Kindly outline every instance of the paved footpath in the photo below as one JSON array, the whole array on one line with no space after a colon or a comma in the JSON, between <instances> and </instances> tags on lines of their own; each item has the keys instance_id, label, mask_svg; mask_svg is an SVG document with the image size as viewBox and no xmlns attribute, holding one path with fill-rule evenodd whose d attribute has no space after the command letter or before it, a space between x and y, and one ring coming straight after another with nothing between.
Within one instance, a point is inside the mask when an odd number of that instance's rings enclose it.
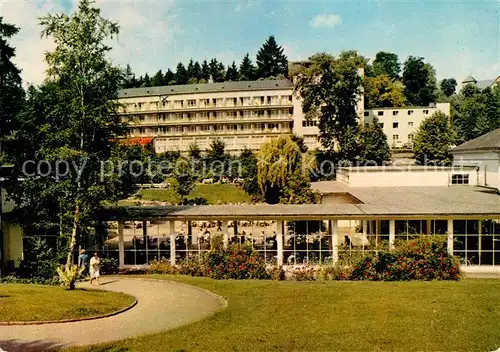
<instances>
[{"instance_id":1,"label":"paved footpath","mask_svg":"<svg viewBox=\"0 0 500 352\"><path fill-rule=\"evenodd\" d=\"M210 315L225 306L225 302L222 298L211 293L195 287L174 282L136 279L110 278L102 278L101 289L129 294L137 298L138 304L131 309L118 315L100 319L77 322L40 325L16 326L0 326L0 349L8 352L23 351L40 351L56 347L87 345L114 341L142 335L155 333L178 327L201 319ZM91 287L87 283L79 287Z\"/></svg>"}]
</instances>

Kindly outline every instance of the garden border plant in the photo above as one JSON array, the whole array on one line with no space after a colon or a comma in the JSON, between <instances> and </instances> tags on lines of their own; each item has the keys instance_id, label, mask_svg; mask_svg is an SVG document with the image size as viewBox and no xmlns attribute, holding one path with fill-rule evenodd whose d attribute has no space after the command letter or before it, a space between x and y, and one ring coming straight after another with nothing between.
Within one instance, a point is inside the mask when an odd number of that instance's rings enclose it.
<instances>
[{"instance_id":1,"label":"garden border plant","mask_svg":"<svg viewBox=\"0 0 500 352\"><path fill-rule=\"evenodd\" d=\"M290 279L300 281L325 280L360 280L383 281L434 280L459 280L462 275L458 258L448 253L446 239L442 236L428 236L424 235L408 241L398 241L394 250L381 250L376 253L370 253L362 254L358 252L348 260L340 260L337 264L327 265L303 265L292 267L285 272L282 267L267 265L262 258L247 245L231 244L225 247L220 236L213 237L211 250L198 259L194 258L185 260L173 267L167 259L156 260L150 263L149 273L160 274L176 274L207 277L215 279L268 279L279 280Z\"/></svg>"}]
</instances>

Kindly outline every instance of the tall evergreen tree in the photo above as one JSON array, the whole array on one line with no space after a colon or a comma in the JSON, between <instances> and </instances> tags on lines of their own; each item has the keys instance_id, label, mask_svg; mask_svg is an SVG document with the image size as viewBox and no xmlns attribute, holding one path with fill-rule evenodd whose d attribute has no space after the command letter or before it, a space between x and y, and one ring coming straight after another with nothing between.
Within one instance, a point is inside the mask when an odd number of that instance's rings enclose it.
<instances>
[{"instance_id":1,"label":"tall evergreen tree","mask_svg":"<svg viewBox=\"0 0 500 352\"><path fill-rule=\"evenodd\" d=\"M175 75L169 68L165 73L163 82L164 80L165 85L170 85L174 83L175 79Z\"/></svg>"},{"instance_id":2,"label":"tall evergreen tree","mask_svg":"<svg viewBox=\"0 0 500 352\"><path fill-rule=\"evenodd\" d=\"M20 110L24 99L24 92L21 83L20 71L12 61L15 56L15 49L7 42L10 38L17 34L19 30L16 26L3 22L3 19L0 15L0 154L3 160L3 152L2 143L16 128L15 117Z\"/></svg>"},{"instance_id":3,"label":"tall evergreen tree","mask_svg":"<svg viewBox=\"0 0 500 352\"><path fill-rule=\"evenodd\" d=\"M149 73L145 73L143 81L143 84L140 85L146 87L151 87L151 79L149 75L147 74Z\"/></svg>"},{"instance_id":4,"label":"tall evergreen tree","mask_svg":"<svg viewBox=\"0 0 500 352\"><path fill-rule=\"evenodd\" d=\"M209 65L210 73L213 82L223 82L225 77L225 69L224 65L215 58L214 58L210 61Z\"/></svg>"},{"instance_id":5,"label":"tall evergreen tree","mask_svg":"<svg viewBox=\"0 0 500 352\"><path fill-rule=\"evenodd\" d=\"M257 78L264 78L275 77L281 74L287 77L288 75L288 61L283 49L282 46L279 46L276 41L274 36L270 36L263 45L257 54Z\"/></svg>"},{"instance_id":6,"label":"tall evergreen tree","mask_svg":"<svg viewBox=\"0 0 500 352\"><path fill-rule=\"evenodd\" d=\"M130 65L128 64L127 64L123 74L123 80L122 87L125 88L131 88L135 87L136 84L135 75L132 70Z\"/></svg>"},{"instance_id":7,"label":"tall evergreen tree","mask_svg":"<svg viewBox=\"0 0 500 352\"><path fill-rule=\"evenodd\" d=\"M233 61L232 65L228 66L225 77L225 81L237 81L238 79L239 74L238 73L238 69L234 61Z\"/></svg>"},{"instance_id":8,"label":"tall evergreen tree","mask_svg":"<svg viewBox=\"0 0 500 352\"><path fill-rule=\"evenodd\" d=\"M176 84L180 85L181 84L187 84L187 83L189 79L186 68L182 62L179 62L176 68L175 78Z\"/></svg>"},{"instance_id":9,"label":"tall evergreen tree","mask_svg":"<svg viewBox=\"0 0 500 352\"><path fill-rule=\"evenodd\" d=\"M201 65L200 65L198 61L196 61L193 66L193 77L197 79L197 81L201 80L203 78Z\"/></svg>"},{"instance_id":10,"label":"tall evergreen tree","mask_svg":"<svg viewBox=\"0 0 500 352\"><path fill-rule=\"evenodd\" d=\"M188 80L192 79L194 76L194 62L192 58L191 58L188 64L187 69L187 74Z\"/></svg>"},{"instance_id":11,"label":"tall evergreen tree","mask_svg":"<svg viewBox=\"0 0 500 352\"><path fill-rule=\"evenodd\" d=\"M256 69L251 60L248 53L247 53L243 59L240 65L239 76L239 80L242 81L250 81L255 79L256 77Z\"/></svg>"},{"instance_id":12,"label":"tall evergreen tree","mask_svg":"<svg viewBox=\"0 0 500 352\"><path fill-rule=\"evenodd\" d=\"M202 77L203 81L204 79L207 83L210 78L211 73L210 72L210 67L207 61L208 60L204 60L201 66Z\"/></svg>"},{"instance_id":13,"label":"tall evergreen tree","mask_svg":"<svg viewBox=\"0 0 500 352\"><path fill-rule=\"evenodd\" d=\"M164 76L162 70L160 70L152 77L151 82L151 86L155 87L156 86L160 86L164 85Z\"/></svg>"}]
</instances>

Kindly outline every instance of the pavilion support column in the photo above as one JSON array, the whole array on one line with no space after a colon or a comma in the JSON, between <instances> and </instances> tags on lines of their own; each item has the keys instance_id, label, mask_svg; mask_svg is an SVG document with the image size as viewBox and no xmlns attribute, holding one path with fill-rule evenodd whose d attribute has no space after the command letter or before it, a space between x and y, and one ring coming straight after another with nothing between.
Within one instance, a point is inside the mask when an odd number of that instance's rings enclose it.
<instances>
[{"instance_id":1,"label":"pavilion support column","mask_svg":"<svg viewBox=\"0 0 500 352\"><path fill-rule=\"evenodd\" d=\"M228 221L226 220L222 222L223 239L224 247L228 248L227 247L229 242L228 225Z\"/></svg>"},{"instance_id":2,"label":"pavilion support column","mask_svg":"<svg viewBox=\"0 0 500 352\"><path fill-rule=\"evenodd\" d=\"M119 267L122 268L124 267L125 263L124 241L124 222L122 221L118 221L118 238L119 258Z\"/></svg>"},{"instance_id":3,"label":"pavilion support column","mask_svg":"<svg viewBox=\"0 0 500 352\"><path fill-rule=\"evenodd\" d=\"M381 234L381 220L375 220L376 223L375 228L375 244L377 248L378 246L378 241L379 237Z\"/></svg>"},{"instance_id":4,"label":"pavilion support column","mask_svg":"<svg viewBox=\"0 0 500 352\"><path fill-rule=\"evenodd\" d=\"M198 235L193 233L192 226L192 221L188 221L187 224L188 237L192 238L191 239L191 244L193 245L197 245L198 243Z\"/></svg>"},{"instance_id":5,"label":"pavilion support column","mask_svg":"<svg viewBox=\"0 0 500 352\"><path fill-rule=\"evenodd\" d=\"M171 265L175 265L176 263L176 237L175 226L175 222L174 220L170 220L170 261Z\"/></svg>"},{"instance_id":6,"label":"pavilion support column","mask_svg":"<svg viewBox=\"0 0 500 352\"><path fill-rule=\"evenodd\" d=\"M447 246L448 254L453 255L454 249L454 234L453 223L453 219L448 219L447 222Z\"/></svg>"},{"instance_id":7,"label":"pavilion support column","mask_svg":"<svg viewBox=\"0 0 500 352\"><path fill-rule=\"evenodd\" d=\"M362 223L363 242L363 250L365 246L364 243L365 243L364 241L368 239L368 222L367 220L363 220Z\"/></svg>"},{"instance_id":8,"label":"pavilion support column","mask_svg":"<svg viewBox=\"0 0 500 352\"><path fill-rule=\"evenodd\" d=\"M337 263L339 258L338 251L338 220L330 220L329 223L329 230L331 234L332 242L332 261L333 263Z\"/></svg>"},{"instance_id":9,"label":"pavilion support column","mask_svg":"<svg viewBox=\"0 0 500 352\"><path fill-rule=\"evenodd\" d=\"M395 221L396 220L392 219L390 220L389 221L389 249L392 250L395 248Z\"/></svg>"},{"instance_id":10,"label":"pavilion support column","mask_svg":"<svg viewBox=\"0 0 500 352\"><path fill-rule=\"evenodd\" d=\"M481 265L481 261L482 245L482 220L478 220L478 264Z\"/></svg>"},{"instance_id":11,"label":"pavilion support column","mask_svg":"<svg viewBox=\"0 0 500 352\"><path fill-rule=\"evenodd\" d=\"M147 220L143 220L142 222L143 236L143 240L145 252L145 264L149 264L149 255L148 251L149 247L149 238L147 228Z\"/></svg>"},{"instance_id":12,"label":"pavilion support column","mask_svg":"<svg viewBox=\"0 0 500 352\"><path fill-rule=\"evenodd\" d=\"M277 262L278 266L282 266L283 264L283 232L284 224L283 220L278 220L277 223L277 234L276 238L277 244Z\"/></svg>"},{"instance_id":13,"label":"pavilion support column","mask_svg":"<svg viewBox=\"0 0 500 352\"><path fill-rule=\"evenodd\" d=\"M431 226L431 220L427 219L426 222L426 233L427 235L431 235L433 232Z\"/></svg>"}]
</instances>

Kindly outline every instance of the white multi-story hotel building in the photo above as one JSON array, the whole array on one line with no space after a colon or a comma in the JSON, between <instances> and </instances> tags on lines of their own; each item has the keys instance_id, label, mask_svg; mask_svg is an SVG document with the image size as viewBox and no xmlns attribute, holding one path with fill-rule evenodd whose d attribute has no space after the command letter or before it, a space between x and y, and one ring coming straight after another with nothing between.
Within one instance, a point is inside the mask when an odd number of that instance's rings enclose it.
<instances>
[{"instance_id":1,"label":"white multi-story hotel building","mask_svg":"<svg viewBox=\"0 0 500 352\"><path fill-rule=\"evenodd\" d=\"M293 82L286 80L247 81L167 86L124 89L119 92L119 99L123 106L121 113L124 121L129 125L129 137L153 138L156 152L160 153L172 150L187 151L190 144L195 144L202 150L207 149L213 140L219 139L225 142L227 151L237 153L246 147L257 151L262 144L283 134L293 133L304 138L305 144L312 149L319 148L317 121L306 119L302 111L302 100L294 93ZM357 111L361 121L368 123L373 116L377 116L389 139L389 144L397 148L411 142L412 137L421 121L438 109L449 116L449 104L438 104L429 107L393 108L374 109L363 111L363 97L358 102Z\"/></svg>"},{"instance_id":2,"label":"white multi-story hotel building","mask_svg":"<svg viewBox=\"0 0 500 352\"><path fill-rule=\"evenodd\" d=\"M381 125L388 139L389 147L396 148L411 147L413 142L413 138L423 120L429 117L437 111L443 112L446 116L450 116L450 103L434 103L427 107L375 108L364 111L364 123L370 123L375 116Z\"/></svg>"},{"instance_id":3,"label":"white multi-story hotel building","mask_svg":"<svg viewBox=\"0 0 500 352\"><path fill-rule=\"evenodd\" d=\"M259 149L262 144L282 134L292 133L296 123L301 124L302 116L301 102L293 97L293 84L288 80L266 80L183 85L125 89L119 92L120 101L124 107L122 112L124 121L130 125L129 133L130 137L154 137L155 149L159 153L171 150L187 151L190 144L196 143L201 150L206 149L214 139L224 140L228 152L238 152L245 148Z\"/></svg>"}]
</instances>

